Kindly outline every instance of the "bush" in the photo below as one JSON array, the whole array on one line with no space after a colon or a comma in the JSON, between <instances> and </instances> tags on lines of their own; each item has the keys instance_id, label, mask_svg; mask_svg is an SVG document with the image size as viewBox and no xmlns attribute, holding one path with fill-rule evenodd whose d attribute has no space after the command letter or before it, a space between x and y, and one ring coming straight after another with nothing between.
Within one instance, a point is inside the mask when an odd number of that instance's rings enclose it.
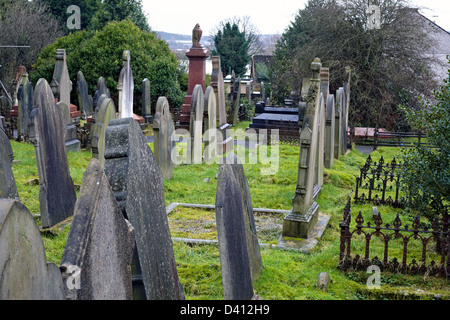
<instances>
[{"instance_id":1,"label":"bush","mask_svg":"<svg viewBox=\"0 0 450 320\"><path fill-rule=\"evenodd\" d=\"M129 50L131 54L131 67L133 71L135 87L135 94L141 94L141 85L143 78L148 78L151 82L151 96L166 96L172 106L181 106L183 98L177 79L177 61L175 56L170 50L167 43L157 38L153 32L143 32L131 22L125 20L120 22L112 22L108 24L100 31L79 31L61 38L54 43L46 47L41 53L30 75L31 80L34 84L41 78L51 80L55 63L55 55L56 49L61 48L66 50L68 68L71 79L76 79L77 71L82 71L88 83L90 91L94 94L99 76L103 76L112 95L117 93L117 83L122 65L122 55L124 50ZM151 101L156 106L156 98ZM76 90L72 89L75 98Z\"/></svg>"}]
</instances>

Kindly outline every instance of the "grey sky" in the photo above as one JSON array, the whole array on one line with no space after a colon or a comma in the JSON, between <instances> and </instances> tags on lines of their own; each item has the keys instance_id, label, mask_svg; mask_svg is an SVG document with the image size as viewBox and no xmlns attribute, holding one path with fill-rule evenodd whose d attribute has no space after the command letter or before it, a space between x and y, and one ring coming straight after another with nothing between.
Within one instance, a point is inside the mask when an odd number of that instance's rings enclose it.
<instances>
[{"instance_id":1,"label":"grey sky","mask_svg":"<svg viewBox=\"0 0 450 320\"><path fill-rule=\"evenodd\" d=\"M150 27L155 31L164 31L172 33L190 34L196 23L200 24L204 35L209 35L214 26L219 22L227 18L249 16L252 24L258 29L261 34L281 34L294 18L298 10L304 8L308 0L273 0L269 1L239 0L228 0L220 2L206 1L168 0L153 1L143 0L144 11L148 14ZM421 13L448 31L450 31L450 0L411 0L409 1L413 6L429 8L427 9L422 9Z\"/></svg>"}]
</instances>

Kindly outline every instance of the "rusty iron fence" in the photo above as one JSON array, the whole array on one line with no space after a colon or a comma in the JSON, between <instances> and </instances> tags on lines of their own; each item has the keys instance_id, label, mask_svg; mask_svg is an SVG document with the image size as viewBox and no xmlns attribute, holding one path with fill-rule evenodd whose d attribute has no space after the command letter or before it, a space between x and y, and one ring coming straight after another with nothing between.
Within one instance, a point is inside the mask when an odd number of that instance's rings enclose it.
<instances>
[{"instance_id":1,"label":"rusty iron fence","mask_svg":"<svg viewBox=\"0 0 450 320\"><path fill-rule=\"evenodd\" d=\"M351 201L350 196L344 210L344 214L342 222L340 224L340 241L339 268L343 270L366 270L369 265L377 265L381 270L390 271L394 273L415 274L444 277L448 279L450 271L450 236L448 228L449 224L449 217L448 212L443 212L440 218L436 217L431 225L431 230L425 228L421 229L421 224L418 216L415 217L411 227L403 224L398 214L391 224L387 223L383 225L383 220L380 213L374 219L373 224L369 221L365 222L362 214L360 210L355 220L356 225L351 229ZM417 240L421 243L422 249L420 261L413 259L408 263L408 250L412 240ZM370 257L371 242L375 237L379 238L384 244L383 257ZM352 240L356 241L356 235L363 235L365 242L365 250L363 254L355 254L353 257L351 249ZM390 260L389 246L395 239L399 239L403 244L403 253L401 257L394 257ZM439 262L432 260L429 264L427 261L427 250L434 241L437 256L441 257Z\"/></svg>"}]
</instances>

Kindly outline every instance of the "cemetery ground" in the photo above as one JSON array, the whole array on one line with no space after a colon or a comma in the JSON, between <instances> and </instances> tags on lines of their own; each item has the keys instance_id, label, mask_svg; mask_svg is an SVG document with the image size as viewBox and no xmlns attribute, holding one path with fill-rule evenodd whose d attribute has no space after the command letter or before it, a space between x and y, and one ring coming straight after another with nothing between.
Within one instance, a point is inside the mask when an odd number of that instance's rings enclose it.
<instances>
[{"instance_id":1,"label":"cemetery ground","mask_svg":"<svg viewBox=\"0 0 450 320\"><path fill-rule=\"evenodd\" d=\"M299 147L280 143L279 148L279 171L273 175L261 175L262 164L243 164L251 194L253 208L275 209L271 212L254 212L263 265L262 273L254 285L255 294L266 300L313 300L450 299L450 290L447 279L428 276L395 274L381 271L380 289L369 288L368 281L372 273L351 271L345 272L338 269L340 237L339 225L347 199L354 192L355 178L367 157L354 148L339 159L335 159L333 167L324 171L324 184L317 200L320 212L330 216L330 220L318 244L309 252L275 248L282 229L284 215L276 210L290 210L296 185ZM187 300L223 299L219 254L217 243L214 209L177 206L168 215L178 273ZM164 180L166 208L173 203L214 205L216 192L218 165L202 163L195 165L179 165L175 167L173 179ZM38 175L33 145L11 141L14 154L13 170L20 198L40 225ZM49 230L41 231L48 260L59 265L70 229L70 219ZM68 152L70 173L76 186L80 186L84 172L92 156L90 152ZM387 162L401 153L401 148L380 147L377 151L371 153L372 159L379 159L382 155ZM392 222L399 211L405 220L408 214L404 210L383 206L377 206L385 222ZM362 210L365 221L372 221L372 205L358 205L352 203L352 215ZM317 287L317 276L322 272L327 272L331 279L326 293ZM417 248L408 248L408 259L421 260L421 246L417 242ZM390 257L401 257L402 243L390 245ZM383 246L375 241L371 245L371 256L382 256ZM364 249L364 239L361 235L361 241L352 241L352 251L362 253ZM204 239L213 244L193 244L185 239ZM439 259L432 256L434 248L429 247L429 259ZM246 128L248 122L239 123L239 128ZM244 149L247 156L255 150Z\"/></svg>"}]
</instances>

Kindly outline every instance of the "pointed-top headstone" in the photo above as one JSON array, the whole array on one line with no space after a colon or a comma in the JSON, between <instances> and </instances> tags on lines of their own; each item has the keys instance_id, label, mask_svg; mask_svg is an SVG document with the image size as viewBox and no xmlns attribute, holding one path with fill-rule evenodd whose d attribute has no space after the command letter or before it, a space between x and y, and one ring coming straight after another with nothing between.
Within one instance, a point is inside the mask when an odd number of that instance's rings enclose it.
<instances>
[{"instance_id":1,"label":"pointed-top headstone","mask_svg":"<svg viewBox=\"0 0 450 320\"><path fill-rule=\"evenodd\" d=\"M130 52L127 50L125 50L122 57L123 65L120 73L118 82L119 102L119 118L124 118L133 117L133 107L134 85L133 74L131 69L130 62Z\"/></svg>"},{"instance_id":2,"label":"pointed-top headstone","mask_svg":"<svg viewBox=\"0 0 450 320\"><path fill-rule=\"evenodd\" d=\"M36 160L38 169L40 190L39 192L40 210L43 227L49 227L69 217L73 214L73 210L76 199L76 194L74 184L70 174L65 144L66 128L66 122L60 108L56 106L55 100L50 87L45 79L40 79L35 88L35 97L34 95L35 106L31 115L34 124L30 128L30 140L33 144L35 148Z\"/></svg>"},{"instance_id":3,"label":"pointed-top headstone","mask_svg":"<svg viewBox=\"0 0 450 320\"><path fill-rule=\"evenodd\" d=\"M70 107L70 93L72 89L72 82L71 82L66 62L66 53L65 49L57 49L55 57L56 59L54 71L51 83L50 84L54 97L59 101L65 102Z\"/></svg>"},{"instance_id":4,"label":"pointed-top headstone","mask_svg":"<svg viewBox=\"0 0 450 320\"><path fill-rule=\"evenodd\" d=\"M64 278L68 279L75 270L79 270L79 287L71 289L66 287L66 296L73 300L113 300L132 299L131 261L134 245L133 227L125 220L119 208L101 164L97 159L91 159L83 177L82 184L76 204L73 218L61 262L61 268Z\"/></svg>"},{"instance_id":5,"label":"pointed-top headstone","mask_svg":"<svg viewBox=\"0 0 450 320\"><path fill-rule=\"evenodd\" d=\"M77 75L77 90L80 110L84 116L86 118L90 116L94 113L93 102L93 98L89 95L88 86L83 73L80 70Z\"/></svg>"}]
</instances>

